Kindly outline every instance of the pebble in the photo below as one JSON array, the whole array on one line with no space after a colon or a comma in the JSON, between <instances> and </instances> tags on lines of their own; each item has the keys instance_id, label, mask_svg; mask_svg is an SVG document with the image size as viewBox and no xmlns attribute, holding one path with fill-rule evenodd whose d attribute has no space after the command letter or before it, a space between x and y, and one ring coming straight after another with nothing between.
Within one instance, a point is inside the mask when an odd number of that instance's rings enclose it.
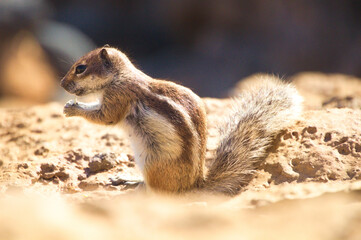
<instances>
[{"instance_id":1,"label":"pebble","mask_svg":"<svg viewBox=\"0 0 361 240\"><path fill-rule=\"evenodd\" d=\"M93 191L97 189L98 189L100 184L97 182L89 180L85 180L85 181L80 182L78 186L80 188L85 191Z\"/></svg>"},{"instance_id":2,"label":"pebble","mask_svg":"<svg viewBox=\"0 0 361 240\"><path fill-rule=\"evenodd\" d=\"M90 173L97 173L99 172L108 170L112 168L117 165L116 157L114 153L101 153L96 155L90 159L89 164L88 163Z\"/></svg>"}]
</instances>

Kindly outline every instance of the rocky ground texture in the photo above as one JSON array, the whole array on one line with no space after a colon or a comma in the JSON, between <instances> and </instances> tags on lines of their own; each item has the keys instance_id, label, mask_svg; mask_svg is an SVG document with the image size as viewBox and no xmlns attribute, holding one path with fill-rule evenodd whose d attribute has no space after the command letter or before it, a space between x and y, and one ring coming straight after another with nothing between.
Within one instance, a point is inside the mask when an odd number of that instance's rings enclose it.
<instances>
[{"instance_id":1,"label":"rocky ground texture","mask_svg":"<svg viewBox=\"0 0 361 240\"><path fill-rule=\"evenodd\" d=\"M207 197L193 200L183 198L146 195L135 189L142 177L136 168L126 135L118 128L93 125L80 118L63 118L61 103L53 103L25 108L0 108L0 239L48 239L52 237L59 239L184 239L238 239L242 237L246 239L358 239L361 235L361 143L361 79L340 75L328 75L317 73L303 73L293 77L293 81L305 99L305 110L301 118L292 126L280 133L270 154L257 171L253 180L239 196L229 199ZM231 99L211 99L205 98L208 115L208 127L207 164L210 163L219 139L217 127L233 103ZM247 88L245 83L252 80L253 76L238 84L232 94L236 94Z\"/></svg>"}]
</instances>

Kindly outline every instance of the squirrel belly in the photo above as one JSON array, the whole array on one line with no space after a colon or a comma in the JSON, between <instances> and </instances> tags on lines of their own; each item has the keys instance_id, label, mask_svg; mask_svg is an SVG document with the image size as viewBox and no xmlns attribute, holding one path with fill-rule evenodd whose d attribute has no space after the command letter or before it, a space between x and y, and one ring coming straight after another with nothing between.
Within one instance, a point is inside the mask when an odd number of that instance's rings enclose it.
<instances>
[{"instance_id":1,"label":"squirrel belly","mask_svg":"<svg viewBox=\"0 0 361 240\"><path fill-rule=\"evenodd\" d=\"M197 112L198 116L188 112L185 106L166 96L152 93L148 93L145 97L138 101L125 119L123 124L130 137L131 144L135 155L135 161L143 174L146 186L155 191L170 192L184 192L194 188L197 183L203 180L203 172L205 148L200 151L200 144L205 143L205 127L200 128L193 121L205 122L205 114L202 106ZM202 103L191 95L188 94L182 97L195 105ZM158 88L165 84L169 90L171 87L164 82L156 82L152 88ZM179 97L183 93L178 91ZM180 88L174 90L179 91Z\"/></svg>"},{"instance_id":2,"label":"squirrel belly","mask_svg":"<svg viewBox=\"0 0 361 240\"><path fill-rule=\"evenodd\" d=\"M181 193L197 190L232 195L238 194L250 180L256 167L268 154L268 150L274 139L281 130L294 122L300 114L302 99L294 88L274 77L267 78L256 88L242 94L235 101L234 110L222 128L222 139L213 163L205 175L205 162L207 121L204 105L201 99L189 89L169 81L156 80L146 75L136 68L123 53L114 48L104 47L92 51L77 61L62 80L61 85L69 92L79 96L91 93L102 93L99 107L95 108L69 101L64 108L64 112L67 117L79 116L97 124L112 125L118 124L124 128L129 135L136 162L144 177L146 187L156 192Z\"/></svg>"}]
</instances>

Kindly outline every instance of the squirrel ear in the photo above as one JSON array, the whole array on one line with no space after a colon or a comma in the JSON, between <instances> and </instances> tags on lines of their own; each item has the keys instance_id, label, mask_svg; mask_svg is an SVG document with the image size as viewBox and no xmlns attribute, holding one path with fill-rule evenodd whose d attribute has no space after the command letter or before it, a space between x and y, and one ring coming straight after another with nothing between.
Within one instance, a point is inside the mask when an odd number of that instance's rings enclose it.
<instances>
[{"instance_id":1,"label":"squirrel ear","mask_svg":"<svg viewBox=\"0 0 361 240\"><path fill-rule=\"evenodd\" d=\"M108 67L111 65L111 61L107 51L104 47L103 49L101 49L100 53L100 57L102 60L105 66Z\"/></svg>"},{"instance_id":2,"label":"squirrel ear","mask_svg":"<svg viewBox=\"0 0 361 240\"><path fill-rule=\"evenodd\" d=\"M106 48L107 46L109 49L110 45L109 44L106 44L102 47Z\"/></svg>"}]
</instances>

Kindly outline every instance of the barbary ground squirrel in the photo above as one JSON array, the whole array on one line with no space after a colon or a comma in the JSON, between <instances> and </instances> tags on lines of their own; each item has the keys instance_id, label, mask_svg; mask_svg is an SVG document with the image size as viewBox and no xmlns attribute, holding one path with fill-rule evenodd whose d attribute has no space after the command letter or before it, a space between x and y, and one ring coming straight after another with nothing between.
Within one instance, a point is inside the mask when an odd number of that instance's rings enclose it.
<instances>
[{"instance_id":1,"label":"barbary ground squirrel","mask_svg":"<svg viewBox=\"0 0 361 240\"><path fill-rule=\"evenodd\" d=\"M90 52L78 60L70 69L61 82L61 86L70 93L79 96L95 93L100 94L100 101L96 104L87 104L70 101L63 107L66 117L79 116L97 124L112 125L118 125L125 129L129 135L136 162L143 175L146 187L154 191L172 193L182 193L195 190L234 195L240 192L252 175L256 167L267 155L268 150L279 132L286 127L293 123L301 111L301 105L302 99L294 88L274 77L267 79L255 89L244 93L235 102L235 109L221 129L222 137L213 163L206 173L205 168L206 136L206 117L205 108L201 99L189 89L169 81L153 79L137 69L121 51L107 46L103 46Z\"/></svg>"}]
</instances>

